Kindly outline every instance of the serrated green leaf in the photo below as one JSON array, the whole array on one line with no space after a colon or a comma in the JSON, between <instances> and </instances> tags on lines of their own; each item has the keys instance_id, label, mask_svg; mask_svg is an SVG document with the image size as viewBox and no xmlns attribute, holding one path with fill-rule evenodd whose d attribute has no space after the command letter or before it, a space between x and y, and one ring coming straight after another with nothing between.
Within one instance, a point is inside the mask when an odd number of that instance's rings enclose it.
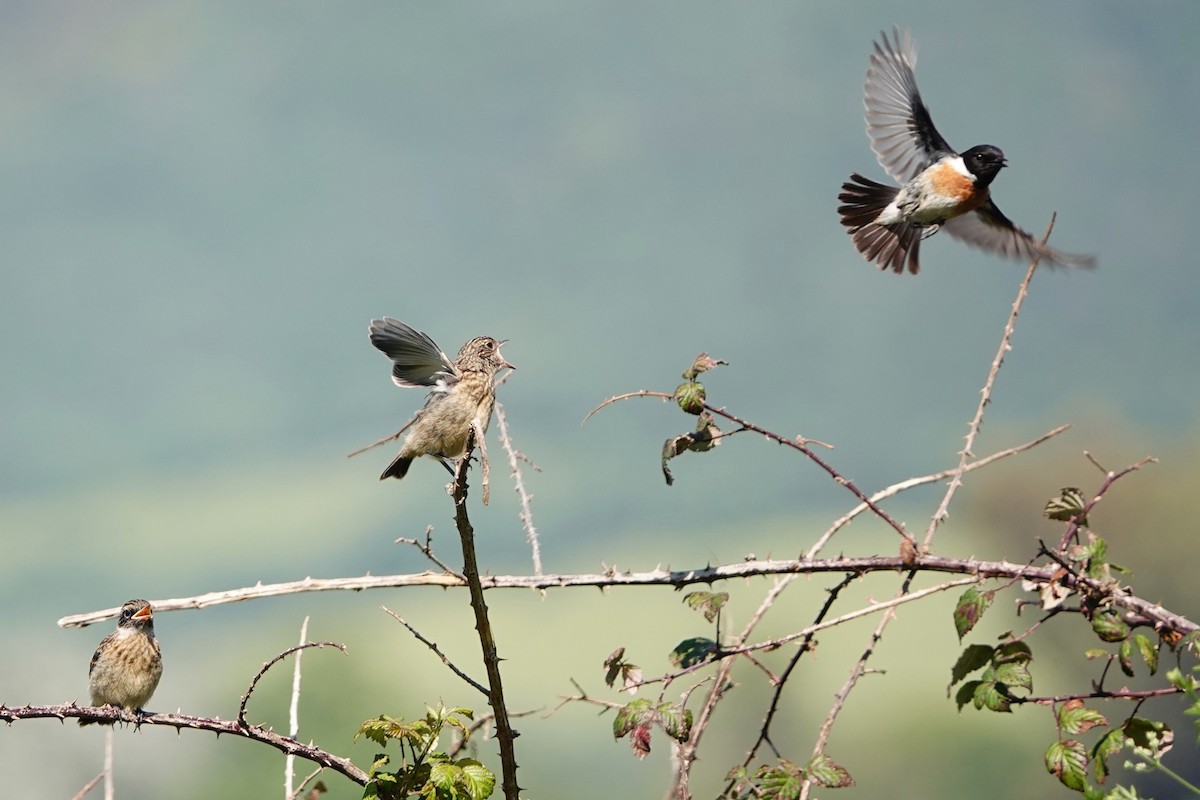
<instances>
[{"instance_id":1,"label":"serrated green leaf","mask_svg":"<svg viewBox=\"0 0 1200 800\"><path fill-rule=\"evenodd\" d=\"M826 788L847 788L855 785L855 781L846 769L825 755L821 754L813 758L806 767L807 777L820 786Z\"/></svg>"},{"instance_id":2,"label":"serrated green leaf","mask_svg":"<svg viewBox=\"0 0 1200 800\"><path fill-rule=\"evenodd\" d=\"M770 800L793 800L799 796L805 776L804 771L787 760L781 760L778 766L763 766L755 773L755 780L758 786L758 792L756 796Z\"/></svg>"},{"instance_id":3,"label":"serrated green leaf","mask_svg":"<svg viewBox=\"0 0 1200 800\"><path fill-rule=\"evenodd\" d=\"M1032 676L1028 668L1028 662L1020 661L999 664L991 670L991 676L997 682L1004 685L1008 690L1019 689L1032 690ZM987 679L987 672L984 677Z\"/></svg>"},{"instance_id":4,"label":"serrated green leaf","mask_svg":"<svg viewBox=\"0 0 1200 800\"><path fill-rule=\"evenodd\" d=\"M1093 630L1102 641L1114 643L1125 640L1129 636L1130 628L1114 609L1103 609L1094 613L1091 621Z\"/></svg>"},{"instance_id":5,"label":"serrated green leaf","mask_svg":"<svg viewBox=\"0 0 1200 800\"><path fill-rule=\"evenodd\" d=\"M618 710L613 723L614 737L618 739L623 737L640 724L653 716L651 703L648 699L643 698L632 701Z\"/></svg>"},{"instance_id":6,"label":"serrated green leaf","mask_svg":"<svg viewBox=\"0 0 1200 800\"><path fill-rule=\"evenodd\" d=\"M1123 750L1125 738L1123 732L1120 728L1114 728L1107 732L1093 747L1091 753L1096 779L1101 784L1105 783L1110 772L1107 762L1109 758Z\"/></svg>"},{"instance_id":7,"label":"serrated green leaf","mask_svg":"<svg viewBox=\"0 0 1200 800\"><path fill-rule=\"evenodd\" d=\"M995 652L995 647L979 644L974 644L965 648L952 668L952 679L947 691L964 678L971 673L983 667L989 663Z\"/></svg>"},{"instance_id":8,"label":"serrated green leaf","mask_svg":"<svg viewBox=\"0 0 1200 800\"><path fill-rule=\"evenodd\" d=\"M656 708L658 721L662 724L665 732L674 739L680 742L686 742L690 736L693 719L691 712L674 703L662 703Z\"/></svg>"},{"instance_id":9,"label":"serrated green leaf","mask_svg":"<svg viewBox=\"0 0 1200 800\"><path fill-rule=\"evenodd\" d=\"M1044 509L1044 515L1050 519L1058 521L1067 521L1074 517L1078 517L1078 524L1087 525L1086 517L1079 517L1086 504L1083 494L1078 488L1068 487L1061 490L1060 495L1048 501Z\"/></svg>"},{"instance_id":10,"label":"serrated green leaf","mask_svg":"<svg viewBox=\"0 0 1200 800\"><path fill-rule=\"evenodd\" d=\"M997 647L994 659L995 663L1023 663L1032 661L1033 657L1032 650L1026 642L1022 641L1007 642Z\"/></svg>"},{"instance_id":11,"label":"serrated green leaf","mask_svg":"<svg viewBox=\"0 0 1200 800\"><path fill-rule=\"evenodd\" d=\"M1011 702L994 680L985 680L979 682L975 692L974 702L977 709L985 708L998 713L1011 713Z\"/></svg>"},{"instance_id":12,"label":"serrated green leaf","mask_svg":"<svg viewBox=\"0 0 1200 800\"><path fill-rule=\"evenodd\" d=\"M486 800L494 791L496 780L495 774L485 767L478 761L474 759L461 759L455 762L461 769L461 783L466 790L471 800Z\"/></svg>"},{"instance_id":13,"label":"serrated green leaf","mask_svg":"<svg viewBox=\"0 0 1200 800\"><path fill-rule=\"evenodd\" d=\"M390 763L390 757L386 754L377 754L374 759L369 772L373 775L380 771Z\"/></svg>"},{"instance_id":14,"label":"serrated green leaf","mask_svg":"<svg viewBox=\"0 0 1200 800\"><path fill-rule=\"evenodd\" d=\"M674 397L681 410L688 414L699 415L703 409L706 396L706 391L703 385L693 380L681 384L675 389Z\"/></svg>"},{"instance_id":15,"label":"serrated green leaf","mask_svg":"<svg viewBox=\"0 0 1200 800\"><path fill-rule=\"evenodd\" d=\"M456 765L446 761L438 761L430 764L430 772L426 783L443 793L453 796L456 788L461 771Z\"/></svg>"},{"instance_id":16,"label":"serrated green leaf","mask_svg":"<svg viewBox=\"0 0 1200 800\"><path fill-rule=\"evenodd\" d=\"M995 595L994 591L982 591L973 586L961 595L956 605L953 616L956 630L960 641L976 624L993 601Z\"/></svg>"},{"instance_id":17,"label":"serrated green leaf","mask_svg":"<svg viewBox=\"0 0 1200 800\"><path fill-rule=\"evenodd\" d=\"M1136 646L1141 657L1146 664L1151 675L1156 674L1158 665L1159 651L1155 643L1148 637L1143 634L1137 634L1133 637L1134 645Z\"/></svg>"},{"instance_id":18,"label":"serrated green leaf","mask_svg":"<svg viewBox=\"0 0 1200 800\"><path fill-rule=\"evenodd\" d=\"M1082 792L1086 789L1088 784L1086 778L1087 754L1083 744L1075 740L1064 740L1053 743L1047 751L1045 757L1045 763L1048 771L1059 779L1064 785L1073 790Z\"/></svg>"},{"instance_id":19,"label":"serrated green leaf","mask_svg":"<svg viewBox=\"0 0 1200 800\"><path fill-rule=\"evenodd\" d=\"M681 668L687 668L710 660L720 653L720 649L716 642L705 637L692 637L681 642L675 647L669 656L670 662L675 666Z\"/></svg>"},{"instance_id":20,"label":"serrated green leaf","mask_svg":"<svg viewBox=\"0 0 1200 800\"><path fill-rule=\"evenodd\" d=\"M700 591L686 594L683 600L689 607L702 613L708 622L712 623L729 600L729 594L725 592L714 592Z\"/></svg>"},{"instance_id":21,"label":"serrated green leaf","mask_svg":"<svg viewBox=\"0 0 1200 800\"><path fill-rule=\"evenodd\" d=\"M973 680L965 683L961 686L955 696L955 700L959 713L964 706L975 701L977 691L982 683L980 680ZM975 703L977 709L981 707L978 703Z\"/></svg>"},{"instance_id":22,"label":"serrated green leaf","mask_svg":"<svg viewBox=\"0 0 1200 800\"><path fill-rule=\"evenodd\" d=\"M381 715L377 718L363 721L354 738L356 742L362 736L382 746L386 746L388 740L403 738L409 729L402 718L395 718L385 715Z\"/></svg>"},{"instance_id":23,"label":"serrated green leaf","mask_svg":"<svg viewBox=\"0 0 1200 800\"><path fill-rule=\"evenodd\" d=\"M720 359L715 359L705 352L701 352L694 360L691 366L683 372L682 377L689 381L693 380L699 375L711 370L720 365L728 365L728 362Z\"/></svg>"},{"instance_id":24,"label":"serrated green leaf","mask_svg":"<svg viewBox=\"0 0 1200 800\"><path fill-rule=\"evenodd\" d=\"M1074 700L1063 704L1059 711L1059 725L1063 733L1073 735L1085 732L1099 725L1107 725L1108 722L1104 715L1097 711L1083 705L1082 701Z\"/></svg>"}]
</instances>

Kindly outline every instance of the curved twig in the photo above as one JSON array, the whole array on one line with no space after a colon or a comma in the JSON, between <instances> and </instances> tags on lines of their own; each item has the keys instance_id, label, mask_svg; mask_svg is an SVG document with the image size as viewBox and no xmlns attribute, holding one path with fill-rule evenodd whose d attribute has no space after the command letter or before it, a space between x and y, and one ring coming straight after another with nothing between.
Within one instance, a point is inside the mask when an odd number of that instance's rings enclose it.
<instances>
[{"instance_id":1,"label":"curved twig","mask_svg":"<svg viewBox=\"0 0 1200 800\"><path fill-rule=\"evenodd\" d=\"M247 726L245 715L246 707L249 699L259 681L271 667L293 653L308 648L314 648L334 647L344 653L348 652L344 644L329 641L321 642L305 642L288 648L264 664L258 673L253 678L246 692L241 699L237 719L238 725Z\"/></svg>"}]
</instances>

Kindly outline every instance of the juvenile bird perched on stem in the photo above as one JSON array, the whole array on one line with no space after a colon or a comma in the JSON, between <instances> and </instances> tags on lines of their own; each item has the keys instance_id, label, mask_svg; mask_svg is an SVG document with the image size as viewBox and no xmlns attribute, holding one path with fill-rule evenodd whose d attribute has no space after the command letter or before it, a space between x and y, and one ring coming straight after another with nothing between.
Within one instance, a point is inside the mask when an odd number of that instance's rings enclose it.
<instances>
[{"instance_id":1,"label":"juvenile bird perched on stem","mask_svg":"<svg viewBox=\"0 0 1200 800\"><path fill-rule=\"evenodd\" d=\"M122 607L115 631L104 638L96 649L89 666L89 689L93 706L111 705L130 711L141 711L156 689L162 674L162 662L159 644L154 633L151 604L146 600L136 599L126 602ZM80 720L79 725L87 725L93 722L112 725L112 721Z\"/></svg>"},{"instance_id":2,"label":"juvenile bird perched on stem","mask_svg":"<svg viewBox=\"0 0 1200 800\"><path fill-rule=\"evenodd\" d=\"M436 458L453 474L450 460L463 456L469 432L475 427L478 447L484 449L483 435L488 429L495 402L495 375L501 368L516 369L500 354L500 348L507 340L497 340L491 337L477 337L464 344L453 363L429 336L393 318L386 317L371 321L369 332L371 343L391 359L393 383L401 387L431 387L425 405L407 426L390 439L397 438L405 429L410 430L400 451L379 478L404 478L414 458L426 455Z\"/></svg>"},{"instance_id":3,"label":"juvenile bird perched on stem","mask_svg":"<svg viewBox=\"0 0 1200 800\"><path fill-rule=\"evenodd\" d=\"M838 212L856 247L867 260L898 273L919 271L918 253L921 240L943 229L956 239L1007 258L1029 260L1036 258L1056 265L1090 267L1096 263L1094 257L1071 255L1045 246L1006 217L990 198L990 185L1007 162L1001 149L992 145L978 145L958 154L936 129L916 85L914 70L916 52L907 31L902 41L898 30L890 38L884 33L870 58L865 93L867 132L880 164L901 186L884 185L856 173L842 187Z\"/></svg>"}]
</instances>

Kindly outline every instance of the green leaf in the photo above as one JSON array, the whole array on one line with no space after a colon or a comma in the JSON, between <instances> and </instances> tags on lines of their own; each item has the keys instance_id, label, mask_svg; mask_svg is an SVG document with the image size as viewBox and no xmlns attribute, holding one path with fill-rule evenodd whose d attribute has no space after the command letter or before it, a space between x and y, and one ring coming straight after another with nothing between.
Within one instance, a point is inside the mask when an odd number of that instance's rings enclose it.
<instances>
[{"instance_id":1,"label":"green leaf","mask_svg":"<svg viewBox=\"0 0 1200 800\"><path fill-rule=\"evenodd\" d=\"M981 591L976 587L971 587L960 597L954 611L954 622L960 642L968 631L973 629L996 596L994 591Z\"/></svg>"},{"instance_id":2,"label":"green leaf","mask_svg":"<svg viewBox=\"0 0 1200 800\"><path fill-rule=\"evenodd\" d=\"M984 680L979 682L975 692L974 703L977 709L985 708L998 713L1011 713L1011 701L994 680Z\"/></svg>"},{"instance_id":3,"label":"green leaf","mask_svg":"<svg viewBox=\"0 0 1200 800\"><path fill-rule=\"evenodd\" d=\"M430 772L426 785L437 789L439 794L454 795L461 770L452 763L445 761L437 761L430 764Z\"/></svg>"},{"instance_id":4,"label":"green leaf","mask_svg":"<svg viewBox=\"0 0 1200 800\"><path fill-rule=\"evenodd\" d=\"M1132 742L1133 746L1147 750L1153 759L1159 759L1172 748L1174 735L1172 729L1166 723L1133 716L1123 726L1124 735Z\"/></svg>"},{"instance_id":5,"label":"green leaf","mask_svg":"<svg viewBox=\"0 0 1200 800\"><path fill-rule=\"evenodd\" d=\"M708 622L713 622L728 601L730 595L726 592L713 592L699 591L689 593L684 596L683 600L689 607L702 613Z\"/></svg>"},{"instance_id":6,"label":"green leaf","mask_svg":"<svg viewBox=\"0 0 1200 800\"><path fill-rule=\"evenodd\" d=\"M1023 641L1012 641L996 647L995 663L1026 663L1033 659L1032 649Z\"/></svg>"},{"instance_id":7,"label":"green leaf","mask_svg":"<svg viewBox=\"0 0 1200 800\"><path fill-rule=\"evenodd\" d=\"M465 758L454 762L461 768L461 783L466 790L471 800L484 800L492 795L495 787L496 779L495 774L474 759Z\"/></svg>"},{"instance_id":8,"label":"green leaf","mask_svg":"<svg viewBox=\"0 0 1200 800\"><path fill-rule=\"evenodd\" d=\"M1100 712L1084 706L1082 700L1072 700L1063 704L1059 710L1058 718L1060 727L1063 733L1072 735L1079 734L1099 725L1107 725L1108 721Z\"/></svg>"},{"instance_id":9,"label":"green leaf","mask_svg":"<svg viewBox=\"0 0 1200 800\"><path fill-rule=\"evenodd\" d=\"M1050 746L1045 755L1045 763L1048 771L1055 776L1068 788L1081 792L1087 788L1088 784L1086 778L1087 754L1083 744L1074 740L1065 740L1056 742Z\"/></svg>"},{"instance_id":10,"label":"green leaf","mask_svg":"<svg viewBox=\"0 0 1200 800\"><path fill-rule=\"evenodd\" d=\"M962 708L969 703L973 703L980 686L983 682L980 680L974 680L965 683L961 686L955 696L955 700L959 711L961 712ZM975 704L977 709L981 707L979 704Z\"/></svg>"},{"instance_id":11,"label":"green leaf","mask_svg":"<svg viewBox=\"0 0 1200 800\"><path fill-rule=\"evenodd\" d=\"M1076 516L1078 524L1086 526L1087 522L1086 517L1080 515L1086 504L1083 494L1078 488L1068 487L1062 489L1060 495L1048 501L1044 509L1044 515L1050 519L1058 521L1067 521Z\"/></svg>"},{"instance_id":12,"label":"green leaf","mask_svg":"<svg viewBox=\"0 0 1200 800\"><path fill-rule=\"evenodd\" d=\"M378 718L364 721L354 736L355 742L362 736L381 746L386 746L389 740L402 738L410 730L402 718L397 719L382 714Z\"/></svg>"},{"instance_id":13,"label":"green leaf","mask_svg":"<svg viewBox=\"0 0 1200 800\"><path fill-rule=\"evenodd\" d=\"M1117 611L1113 609L1103 609L1093 614L1091 622L1093 630L1102 641L1114 643L1125 640L1129 636L1130 628L1121 618Z\"/></svg>"},{"instance_id":14,"label":"green leaf","mask_svg":"<svg viewBox=\"0 0 1200 800\"><path fill-rule=\"evenodd\" d=\"M693 720L692 713L678 704L672 703L661 703L657 709L657 717L667 735L680 742L686 742L690 736Z\"/></svg>"},{"instance_id":15,"label":"green leaf","mask_svg":"<svg viewBox=\"0 0 1200 800\"><path fill-rule=\"evenodd\" d=\"M992 670L992 677L996 682L1001 684L1009 690L1017 689L1032 690L1032 677L1026 662L1011 662L999 665Z\"/></svg>"},{"instance_id":16,"label":"green leaf","mask_svg":"<svg viewBox=\"0 0 1200 800\"><path fill-rule=\"evenodd\" d=\"M1148 637L1143 634L1136 634L1133 638L1134 644L1137 648L1151 675L1156 674L1158 665L1158 660L1159 652L1155 643Z\"/></svg>"},{"instance_id":17,"label":"green leaf","mask_svg":"<svg viewBox=\"0 0 1200 800\"><path fill-rule=\"evenodd\" d=\"M636 727L649 719L653 718L653 712L650 700L642 698L634 700L619 709L613 722L614 737L618 739L626 735Z\"/></svg>"},{"instance_id":18,"label":"green leaf","mask_svg":"<svg viewBox=\"0 0 1200 800\"><path fill-rule=\"evenodd\" d=\"M681 410L688 414L699 415L703 410L706 397L706 390L700 382L690 380L679 385L674 392L674 397Z\"/></svg>"},{"instance_id":19,"label":"green leaf","mask_svg":"<svg viewBox=\"0 0 1200 800\"><path fill-rule=\"evenodd\" d=\"M691 366L681 375L685 380L692 381L701 374L711 370L720 365L728 365L726 361L712 358L707 352L702 352L696 357Z\"/></svg>"},{"instance_id":20,"label":"green leaf","mask_svg":"<svg viewBox=\"0 0 1200 800\"><path fill-rule=\"evenodd\" d=\"M1108 759L1122 750L1125 742L1124 732L1119 728L1113 728L1104 735L1093 747L1091 753L1095 771L1096 779L1101 784L1105 783L1109 774Z\"/></svg>"},{"instance_id":21,"label":"green leaf","mask_svg":"<svg viewBox=\"0 0 1200 800\"><path fill-rule=\"evenodd\" d=\"M822 754L813 758L805 768L809 779L818 785L825 788L844 788L854 786L855 781L846 769L836 763L826 755Z\"/></svg>"},{"instance_id":22,"label":"green leaf","mask_svg":"<svg viewBox=\"0 0 1200 800\"><path fill-rule=\"evenodd\" d=\"M667 484L671 486L675 480L667 464L669 460L687 451L705 452L719 445L722 441L721 432L711 414L705 413L699 414L696 428L693 432L679 435L665 441L661 456L661 467Z\"/></svg>"},{"instance_id":23,"label":"green leaf","mask_svg":"<svg viewBox=\"0 0 1200 800\"><path fill-rule=\"evenodd\" d=\"M974 644L965 648L952 668L952 680L948 690L971 673L987 665L995 653L995 647L979 644Z\"/></svg>"},{"instance_id":24,"label":"green leaf","mask_svg":"<svg viewBox=\"0 0 1200 800\"><path fill-rule=\"evenodd\" d=\"M711 660L720 653L720 647L716 642L705 637L693 637L680 642L669 655L670 662L678 668L687 668Z\"/></svg>"},{"instance_id":25,"label":"green leaf","mask_svg":"<svg viewBox=\"0 0 1200 800\"><path fill-rule=\"evenodd\" d=\"M1133 645L1132 640L1127 639L1121 641L1118 650L1118 662L1123 673L1131 677L1135 676L1132 663Z\"/></svg>"},{"instance_id":26,"label":"green leaf","mask_svg":"<svg viewBox=\"0 0 1200 800\"><path fill-rule=\"evenodd\" d=\"M758 787L758 791L755 796L771 800L793 800L799 796L805 776L804 770L783 758L777 766L763 766L756 772L755 777Z\"/></svg>"}]
</instances>

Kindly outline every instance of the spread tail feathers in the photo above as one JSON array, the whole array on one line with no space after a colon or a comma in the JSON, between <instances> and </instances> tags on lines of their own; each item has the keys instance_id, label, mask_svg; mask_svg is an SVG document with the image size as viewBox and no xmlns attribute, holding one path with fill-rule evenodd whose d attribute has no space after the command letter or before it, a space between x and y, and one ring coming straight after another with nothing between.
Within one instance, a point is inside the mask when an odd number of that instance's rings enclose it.
<instances>
[{"instance_id":1,"label":"spread tail feathers","mask_svg":"<svg viewBox=\"0 0 1200 800\"><path fill-rule=\"evenodd\" d=\"M844 183L838 199L845 204L838 208L841 223L848 228L857 249L869 261L876 264L882 269L891 269L898 274L904 273L905 267L915 275L919 270L918 252L923 232L921 227L905 224L882 226L873 222L892 201L900 190L853 173L850 182Z\"/></svg>"}]
</instances>

